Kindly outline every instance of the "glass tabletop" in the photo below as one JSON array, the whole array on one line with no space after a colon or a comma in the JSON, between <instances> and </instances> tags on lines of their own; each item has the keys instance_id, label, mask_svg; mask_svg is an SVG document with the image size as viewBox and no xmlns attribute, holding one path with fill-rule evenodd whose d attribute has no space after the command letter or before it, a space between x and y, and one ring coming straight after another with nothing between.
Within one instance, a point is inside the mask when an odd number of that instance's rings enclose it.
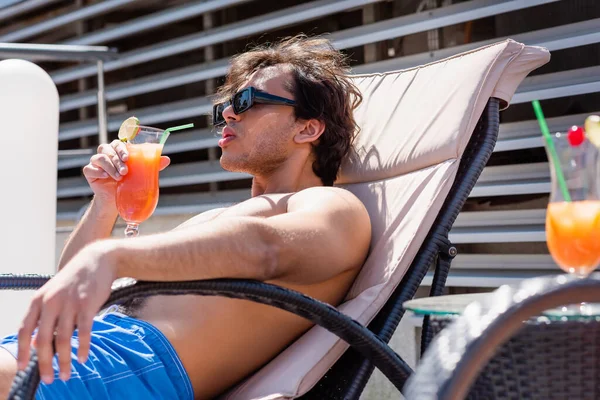
<instances>
[{"instance_id":1,"label":"glass tabletop","mask_svg":"<svg viewBox=\"0 0 600 400\"><path fill-rule=\"evenodd\" d=\"M418 315L457 315L462 314L467 305L474 301L478 301L488 294L486 293L476 293L472 294L460 294L421 298L408 301L404 303L404 308Z\"/></svg>"},{"instance_id":2,"label":"glass tabletop","mask_svg":"<svg viewBox=\"0 0 600 400\"><path fill-rule=\"evenodd\" d=\"M417 315L442 316L453 316L462 314L466 307L472 302L481 300L490 293L474 293L472 294L460 294L421 298L408 301L403 304L405 309L412 312ZM541 314L549 319L596 318L600 318L600 304L594 303L588 303L581 306L567 306L545 311Z\"/></svg>"}]
</instances>

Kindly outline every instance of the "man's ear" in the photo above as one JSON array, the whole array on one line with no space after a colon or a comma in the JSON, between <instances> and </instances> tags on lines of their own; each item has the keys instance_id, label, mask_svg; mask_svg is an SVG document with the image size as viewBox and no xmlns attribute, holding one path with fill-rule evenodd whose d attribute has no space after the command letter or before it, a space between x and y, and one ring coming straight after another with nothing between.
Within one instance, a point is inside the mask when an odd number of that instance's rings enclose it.
<instances>
[{"instance_id":1,"label":"man's ear","mask_svg":"<svg viewBox=\"0 0 600 400\"><path fill-rule=\"evenodd\" d=\"M294 140L296 144L309 143L314 142L323 134L325 127L325 123L316 119L311 119L305 121L303 129L295 135Z\"/></svg>"}]
</instances>

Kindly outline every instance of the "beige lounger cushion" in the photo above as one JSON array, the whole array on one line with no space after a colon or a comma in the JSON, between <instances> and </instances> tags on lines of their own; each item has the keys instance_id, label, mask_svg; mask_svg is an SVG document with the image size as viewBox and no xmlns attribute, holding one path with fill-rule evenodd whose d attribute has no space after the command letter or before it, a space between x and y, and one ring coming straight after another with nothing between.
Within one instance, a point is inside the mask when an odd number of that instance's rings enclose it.
<instances>
[{"instance_id":1,"label":"beige lounger cushion","mask_svg":"<svg viewBox=\"0 0 600 400\"><path fill-rule=\"evenodd\" d=\"M424 240L452 185L461 155L489 98L499 97L503 108L507 107L517 87L527 74L549 60L548 50L507 40L423 66L382 74L357 75L353 78L365 98L356 115L361 131L355 143L356 153L344 164L337 184L350 190L358 196L368 208L373 226L371 253L340 310L363 324L367 324L376 314L399 283ZM296 397L308 391L339 358L348 345L321 327L314 327L254 375L227 394L228 399L286 399Z\"/></svg>"}]
</instances>

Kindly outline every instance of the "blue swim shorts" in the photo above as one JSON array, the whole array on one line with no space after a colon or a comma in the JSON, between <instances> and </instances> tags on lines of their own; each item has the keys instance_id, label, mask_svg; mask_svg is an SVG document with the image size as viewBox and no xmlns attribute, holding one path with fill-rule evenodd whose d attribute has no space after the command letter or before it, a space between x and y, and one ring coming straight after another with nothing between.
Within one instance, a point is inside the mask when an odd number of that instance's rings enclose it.
<instances>
[{"instance_id":1,"label":"blue swim shorts","mask_svg":"<svg viewBox=\"0 0 600 400\"><path fill-rule=\"evenodd\" d=\"M37 400L62 399L109 399L113 400L120 399L135 400L140 399L194 399L193 390L190 380L176 352L163 334L156 328L150 324L116 312L108 312L95 318L92 327L91 346L88 359L83 365L77 361L78 335L77 329L71 339L72 351L71 377L67 382L60 381L58 373L58 359L54 356L55 381L49 385L41 383L36 394ZM0 345L16 357L17 351L17 338L15 334L0 340Z\"/></svg>"}]
</instances>

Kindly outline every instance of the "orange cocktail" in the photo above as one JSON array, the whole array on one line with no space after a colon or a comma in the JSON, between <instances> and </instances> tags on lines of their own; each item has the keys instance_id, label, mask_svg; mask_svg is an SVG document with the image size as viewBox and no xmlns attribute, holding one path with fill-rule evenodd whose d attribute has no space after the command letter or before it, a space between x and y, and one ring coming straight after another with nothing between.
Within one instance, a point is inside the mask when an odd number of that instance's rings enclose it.
<instances>
[{"instance_id":1,"label":"orange cocktail","mask_svg":"<svg viewBox=\"0 0 600 400\"><path fill-rule=\"evenodd\" d=\"M600 200L582 200L567 202L552 202L548 204L546 219L546 239L549 250L556 263L565 271L582 276L586 276L594 270L600 261Z\"/></svg>"},{"instance_id":2,"label":"orange cocktail","mask_svg":"<svg viewBox=\"0 0 600 400\"><path fill-rule=\"evenodd\" d=\"M119 139L127 144L128 158L126 162L128 171L117 184L116 199L117 208L122 219L126 221L125 236L134 237L138 235L139 224L149 218L154 211L158 203L159 189L158 175L164 139L161 143L164 133L161 129L139 125L139 120L133 116L123 122L119 131Z\"/></svg>"},{"instance_id":3,"label":"orange cocktail","mask_svg":"<svg viewBox=\"0 0 600 400\"><path fill-rule=\"evenodd\" d=\"M116 200L119 213L122 219L129 223L135 224L139 224L149 218L152 214L157 206L159 194L159 166L163 145L156 143L148 143L134 144L128 143L127 146L129 157L126 163L128 168L128 172L117 185L117 189Z\"/></svg>"},{"instance_id":4,"label":"orange cocktail","mask_svg":"<svg viewBox=\"0 0 600 400\"><path fill-rule=\"evenodd\" d=\"M117 182L116 200L119 216L128 223L124 233L128 237L134 237L138 235L139 224L151 216L157 206L159 194L159 175L161 156L163 145L171 132L194 127L193 123L170 128L166 130L140 125L138 118L133 116L126 119L121 125L118 135L119 140L126 143L128 154L127 164L128 170L121 180Z\"/></svg>"}]
</instances>

